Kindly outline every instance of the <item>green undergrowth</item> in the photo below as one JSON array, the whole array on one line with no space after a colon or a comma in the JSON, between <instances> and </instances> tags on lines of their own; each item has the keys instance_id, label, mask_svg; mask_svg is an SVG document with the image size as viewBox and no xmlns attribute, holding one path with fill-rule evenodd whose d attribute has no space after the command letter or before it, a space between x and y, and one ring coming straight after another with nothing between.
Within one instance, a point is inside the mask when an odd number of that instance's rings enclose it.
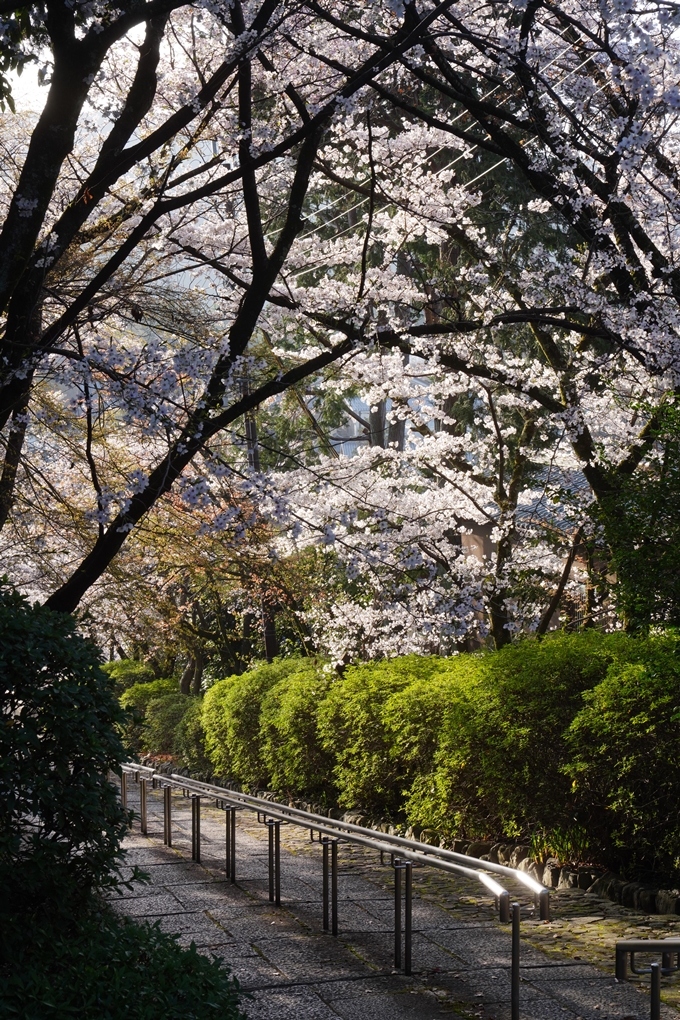
<instances>
[{"instance_id":1,"label":"green undergrowth","mask_svg":"<svg viewBox=\"0 0 680 1020\"><path fill-rule=\"evenodd\" d=\"M112 779L128 756L120 735L130 723L116 695L121 678L101 669L98 650L80 635L73 617L33 605L0 579L0 1017L40 1020L75 1017L85 1020L182 1020L238 1017L238 989L225 968L179 946L174 939L155 928L118 918L104 904L103 897L124 885L120 868L125 863L122 843L132 815L121 806L117 786ZM148 709L155 681L139 686L147 689L137 702ZM137 669L136 677L150 675ZM142 721L133 724L142 732Z\"/></svg>"},{"instance_id":2,"label":"green undergrowth","mask_svg":"<svg viewBox=\"0 0 680 1020\"><path fill-rule=\"evenodd\" d=\"M236 1020L244 1015L238 1009L238 986L221 963L199 954L194 947L183 949L177 943L176 938L147 923L138 923L117 916L103 906L70 921L33 917L28 924L26 916L4 917L0 925L0 1017L27 1020L62 1020L72 1017L81 1020L200 1020Z\"/></svg>"},{"instance_id":3,"label":"green undergrowth","mask_svg":"<svg viewBox=\"0 0 680 1020\"><path fill-rule=\"evenodd\" d=\"M555 634L540 640L525 640L499 651L464 654L449 658L409 656L348 667L340 676L321 661L290 657L217 682L199 699L184 699L185 711L193 713L177 760L200 760L206 773L235 780L250 788L270 788L282 796L304 798L439 833L447 840L458 838L528 841L538 853L603 864L631 875L653 872L670 878L680 866L680 803L675 795L674 764L680 756L680 640L674 633L644 637L592 632ZM165 738L178 751L182 729L179 724ZM145 748L153 751L153 713L149 713ZM133 686L125 697L142 697Z\"/></svg>"}]
</instances>

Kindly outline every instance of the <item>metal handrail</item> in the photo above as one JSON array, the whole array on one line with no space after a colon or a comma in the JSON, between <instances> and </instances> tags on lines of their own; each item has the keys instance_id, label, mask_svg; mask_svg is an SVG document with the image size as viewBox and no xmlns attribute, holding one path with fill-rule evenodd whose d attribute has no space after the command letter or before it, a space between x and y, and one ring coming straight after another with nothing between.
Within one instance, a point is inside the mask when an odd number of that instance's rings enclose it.
<instances>
[{"instance_id":1,"label":"metal handrail","mask_svg":"<svg viewBox=\"0 0 680 1020\"><path fill-rule=\"evenodd\" d=\"M128 763L122 769L175 787L241 806L324 835L392 855L397 848L400 857L418 864L437 868L447 872L477 879L497 898L502 920L509 920L509 894L488 872L499 874L517 880L529 888L538 902L541 920L549 920L549 890L527 874L500 864L469 857L455 852L369 829L347 822L327 817L269 800L176 774L166 775L158 773L151 767Z\"/></svg>"},{"instance_id":2,"label":"metal handrail","mask_svg":"<svg viewBox=\"0 0 680 1020\"><path fill-rule=\"evenodd\" d=\"M504 865L489 861L485 861L442 848L435 847L392 834L378 833L380 840L401 848L409 849L416 845L420 854L429 855L452 862L464 862L467 870L479 868L517 880L526 886L536 895L550 891L528 874ZM315 819L339 832L355 833L362 834L368 832L375 834L376 830L365 828L352 823L330 818L300 809L244 794L230 791L230 796L240 798L242 802L255 801L266 804L276 803L277 808L286 812L292 817L302 816L309 819ZM199 784L208 787L212 784Z\"/></svg>"},{"instance_id":3,"label":"metal handrail","mask_svg":"<svg viewBox=\"0 0 680 1020\"><path fill-rule=\"evenodd\" d=\"M480 876L486 872L498 873L521 882L529 888L535 896L550 892L529 875L506 866L456 853L442 848L438 848L401 837L383 833L340 820L330 818L276 802L235 791L227 790L229 798L257 810L273 814L272 807L285 819L311 829L321 831L321 827L349 841L351 836L365 837L398 847L402 856L417 855L418 863L438 866L445 861L452 868L462 874L478 876L496 895L500 894ZM170 777L181 784L191 783L191 789L203 788L214 796L219 789L224 793L225 789L174 774ZM426 861L424 857L434 857L439 864L432 860ZM495 881L494 886L501 888Z\"/></svg>"},{"instance_id":4,"label":"metal handrail","mask_svg":"<svg viewBox=\"0 0 680 1020\"><path fill-rule=\"evenodd\" d=\"M296 825L318 833L323 850L323 928L338 936L338 843L344 841L379 851L391 855L394 878L394 960L396 969L402 969L401 939L402 935L402 872L404 872L404 944L403 971L411 975L412 931L412 868L414 863L477 879L495 895L501 921L512 922L511 969L511 1020L519 1020L520 960L520 904L510 902L509 893L486 872L493 870L519 877L521 873L505 867L427 845L427 853L422 845L401 837L392 836L268 800L175 774L168 776L157 772L151 767L128 763L121 768L121 801L127 808L127 777L131 773L140 785L140 820L142 833L147 833L147 783L163 788L164 844L172 846L171 788L179 789L192 800L191 852L193 860L200 861L200 815L201 797L208 796L225 810L225 861L227 878L235 884L235 819L237 808L245 808L263 816L268 829L269 853L269 900L280 907L280 827L282 823ZM549 920L549 890L535 883L541 891L538 898L541 920ZM467 861L465 865L456 861L461 858ZM656 1013L651 1020L661 1020ZM332 922L329 927L329 904Z\"/></svg>"},{"instance_id":5,"label":"metal handrail","mask_svg":"<svg viewBox=\"0 0 680 1020\"><path fill-rule=\"evenodd\" d=\"M382 852L392 853L391 845L373 830L363 830L361 834L342 832L326 822L333 821L308 812L309 819L292 815L288 806L258 798L252 798L248 795L236 794L232 791L173 775L168 778L179 786L195 792L206 792L212 797L222 800L235 800L244 806L275 818L336 838ZM506 891L488 875L473 868L428 858L418 851L406 849L399 855L418 863L433 866L480 879L497 897ZM247 803L245 798L258 802L253 804Z\"/></svg>"},{"instance_id":6,"label":"metal handrail","mask_svg":"<svg viewBox=\"0 0 680 1020\"><path fill-rule=\"evenodd\" d=\"M627 961L629 955L631 960L631 971L636 974L649 973L649 969L638 970L635 965L635 953L658 954L662 956L662 971L664 975L673 973L680 969L680 938L674 937L664 939L633 939L617 940L615 947L615 972L617 980L623 981L627 980ZM673 966L672 956L677 956L678 965Z\"/></svg>"},{"instance_id":7,"label":"metal handrail","mask_svg":"<svg viewBox=\"0 0 680 1020\"><path fill-rule=\"evenodd\" d=\"M662 940L656 939L630 939L617 941L615 948L615 973L617 982L628 980L627 967L629 955L631 971L637 975L650 974L650 1020L661 1020L661 977L675 973L680 969L680 939L671 937ZM661 964L654 962L647 968L637 968L635 962L635 953L656 954L662 956ZM676 957L676 965L673 964L673 957Z\"/></svg>"}]
</instances>

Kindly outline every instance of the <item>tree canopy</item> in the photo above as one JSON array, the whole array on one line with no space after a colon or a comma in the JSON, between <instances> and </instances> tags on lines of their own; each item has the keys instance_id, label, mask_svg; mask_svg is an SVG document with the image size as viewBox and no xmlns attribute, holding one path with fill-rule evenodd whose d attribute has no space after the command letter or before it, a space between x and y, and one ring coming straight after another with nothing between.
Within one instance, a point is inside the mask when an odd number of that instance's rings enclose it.
<instances>
[{"instance_id":1,"label":"tree canopy","mask_svg":"<svg viewBox=\"0 0 680 1020\"><path fill-rule=\"evenodd\" d=\"M675 538L670 515L643 504L654 485L671 502L677 447L672 418L678 382L678 9L668 2L453 3L182 2L63 3L2 5L2 176L0 420L5 447L0 492L3 556L14 579L65 612L85 601L116 631L116 576L140 577L153 603L162 587L196 639L233 626L223 654L240 654L248 615L288 603L292 640L322 640L337 658L461 647L469 637L491 637L498 647L522 630L545 632L562 609L575 626L618 616L631 627L676 621L674 595L659 612L651 578ZM12 75L35 66L43 83L39 110L12 108ZM169 554L168 537L189 511L194 516ZM208 583L212 609L188 612ZM309 553L320 555L320 583L308 577ZM617 603L610 594L612 569L617 570Z\"/></svg>"}]
</instances>

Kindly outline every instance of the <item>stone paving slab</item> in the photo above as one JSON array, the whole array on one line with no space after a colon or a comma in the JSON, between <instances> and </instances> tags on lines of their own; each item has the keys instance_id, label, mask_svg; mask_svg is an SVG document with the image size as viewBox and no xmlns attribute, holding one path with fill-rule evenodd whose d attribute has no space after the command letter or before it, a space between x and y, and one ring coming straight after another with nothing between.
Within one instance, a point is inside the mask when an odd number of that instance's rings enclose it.
<instances>
[{"instance_id":1,"label":"stone paving slab","mask_svg":"<svg viewBox=\"0 0 680 1020\"><path fill-rule=\"evenodd\" d=\"M339 939L321 931L321 849L303 830L282 826L281 871L282 907L269 903L267 831L250 812L237 812L237 885L227 882L224 870L224 814L205 800L202 807L200 864L190 861L190 799L173 794L173 848L162 846L162 799L148 790L149 835L143 838L136 827L126 840L128 863L148 873L148 884L137 883L113 904L121 913L158 922L163 930L177 934L181 944L224 959L247 994L242 1006L249 1020L426 1020L457 1016L477 1020L510 1020L509 992L510 930L497 922L492 899L476 882L429 869L414 869L413 976L394 971L392 874L387 857L381 867L378 854L341 843L339 855ZM610 906L576 890L552 897L553 922L540 923L521 888L511 892L524 897L522 913L521 1020L642 1020L650 1015L648 993L631 983L616 984L613 975L615 938L643 933L655 938L674 933L673 920L644 918L615 904ZM678 1019L678 1012L667 1004L662 1007L663 1020ZM136 786L129 783L130 806L135 807ZM679 984L675 982L663 995L672 999Z\"/></svg>"}]
</instances>

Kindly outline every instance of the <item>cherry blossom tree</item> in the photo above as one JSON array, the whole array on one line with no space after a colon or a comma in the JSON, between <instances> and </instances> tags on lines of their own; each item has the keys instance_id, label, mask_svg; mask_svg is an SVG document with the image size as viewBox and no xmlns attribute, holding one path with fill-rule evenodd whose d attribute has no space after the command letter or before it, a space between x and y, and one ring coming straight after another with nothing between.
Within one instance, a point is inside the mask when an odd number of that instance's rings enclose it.
<instances>
[{"instance_id":1,"label":"cherry blossom tree","mask_svg":"<svg viewBox=\"0 0 680 1020\"><path fill-rule=\"evenodd\" d=\"M38 224L14 290L6 300L5 459L0 498L19 560L38 513L27 494L34 485L45 508L59 503L82 524L76 543L64 526L41 561L50 565L43 587L53 608L73 609L172 487L187 506L220 508L219 477L242 477L242 491L273 528L272 554L283 560L314 544L332 551L346 576L335 605L308 606L308 618L339 660L358 655L460 647L475 635L502 645L521 629L545 631L582 583L584 620L597 619L604 542L628 542L591 509L616 507L629 480L659 469L664 411L675 402L677 349L677 11L671 3L556 3L329 5L312 1L298 5L137 5L121 12L74 5L70 36L103 55L72 114L73 134L40 213L24 183L36 132L55 104L27 132L5 183L7 223ZM55 55L50 96L59 77L49 18L31 22L36 57L49 37ZM305 444L296 443L283 391L304 419ZM258 411L260 464L252 458Z\"/></svg>"},{"instance_id":2,"label":"cherry blossom tree","mask_svg":"<svg viewBox=\"0 0 680 1020\"><path fill-rule=\"evenodd\" d=\"M79 388L85 408L86 451L96 503L91 519L97 530L91 549L47 600L50 607L70 612L111 562L127 536L211 439L250 409L349 352L352 344L345 340L276 374L244 396L240 380L248 368L247 349L266 302L289 303L278 278L302 225L304 204L317 151L325 135L347 117L354 96L419 38L425 24L435 21L448 3L432 9L415 30L390 14L385 42L377 48L348 40L343 52L353 69L348 75L329 68L324 51L339 52L335 33L303 6L267 0L246 9L239 3L132 2L120 5L62 0L41 7L3 5L6 67L46 58L47 100L5 184L5 214L0 241L0 308L5 314L0 379L0 425L7 428L5 469L0 485L4 518L9 514L33 385L45 378L68 392ZM221 328L203 344L158 344L127 329L117 343L126 277L153 261L160 277L185 272L190 259L227 281L218 296ZM123 491L109 491L93 453L93 402L104 389L111 413L139 425L145 452ZM127 306L134 320L143 319L144 309L137 301Z\"/></svg>"},{"instance_id":3,"label":"cherry blossom tree","mask_svg":"<svg viewBox=\"0 0 680 1020\"><path fill-rule=\"evenodd\" d=\"M371 336L424 359L440 393L468 407L473 404L474 427L449 413L435 393L427 406L426 418L447 422L458 439L439 461L437 467L478 511L493 518L495 550L483 581L465 607L468 620L481 602L498 646L522 623L510 575L517 552L526 554L525 521L539 515L551 530L560 522L547 511L554 500L569 514L562 522L564 568L545 577L553 582L542 607L534 606L532 626L544 631L567 584L593 499L617 517L625 509L620 497L634 476L655 470L665 409L675 401L677 387L677 129L676 5L603 5L534 3L448 11L446 32L427 31L420 46L391 69L393 80L372 83L377 105L400 115L405 134L419 124L431 130L431 149L445 149L445 170L420 163L405 174L385 174L374 143L370 169L381 168L353 190L364 195L365 236L373 239L383 272L373 274L355 250L353 288L316 313L319 320L358 342ZM410 229L426 246L440 245L440 262L414 256L421 273L419 297L401 300L418 274L407 273L385 286L403 256L407 215L417 221ZM371 12L358 25L340 10L335 21L363 41L376 40ZM391 386L377 371L372 392L376 412ZM615 557L617 541L636 541L629 530L604 526ZM391 519L401 523L383 527L404 540L403 522L419 519L394 509ZM420 606L400 628L416 636L426 615ZM399 243L390 244L394 221L405 215ZM384 565L393 570L384 535L378 548ZM444 616L452 627L462 614L448 603ZM495 480L496 491L491 501L476 488ZM497 407L514 408L516 421L503 421ZM587 617L594 616L593 584L588 588ZM363 317L349 296L359 294L364 300ZM579 551L593 563L592 541ZM405 478L403 466L390 468L389 476ZM407 542L408 559L423 538ZM541 556L534 554L533 574L539 574ZM400 386L391 389L397 404L402 401ZM476 430L488 439L472 446ZM473 516L461 506L457 518Z\"/></svg>"}]
</instances>

